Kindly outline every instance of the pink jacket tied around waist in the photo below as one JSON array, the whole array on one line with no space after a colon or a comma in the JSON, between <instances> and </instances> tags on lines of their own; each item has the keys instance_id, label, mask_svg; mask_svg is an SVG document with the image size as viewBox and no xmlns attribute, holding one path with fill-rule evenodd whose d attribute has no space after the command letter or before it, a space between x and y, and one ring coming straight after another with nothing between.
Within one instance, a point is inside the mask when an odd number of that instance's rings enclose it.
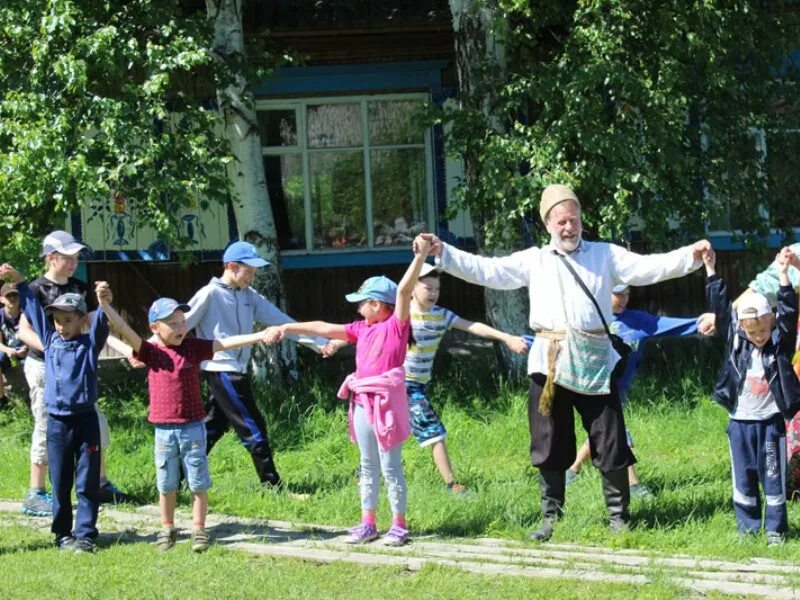
<instances>
[{"instance_id":1,"label":"pink jacket tied around waist","mask_svg":"<svg viewBox=\"0 0 800 600\"><path fill-rule=\"evenodd\" d=\"M380 450L386 452L403 443L410 434L409 411L405 383L405 370L401 367L397 367L379 375L359 378L352 374L348 375L340 387L337 396L343 399L350 398L349 417L349 427L351 442L356 442L353 420L354 404L359 404L365 412L368 422L373 425Z\"/></svg>"}]
</instances>

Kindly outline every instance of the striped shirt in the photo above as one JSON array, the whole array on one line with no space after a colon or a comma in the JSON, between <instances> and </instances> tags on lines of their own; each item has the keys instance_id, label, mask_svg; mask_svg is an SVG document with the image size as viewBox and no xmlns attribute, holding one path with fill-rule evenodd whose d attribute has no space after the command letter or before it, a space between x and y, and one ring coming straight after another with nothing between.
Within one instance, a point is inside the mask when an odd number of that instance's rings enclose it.
<instances>
[{"instance_id":1,"label":"striped shirt","mask_svg":"<svg viewBox=\"0 0 800 600\"><path fill-rule=\"evenodd\" d=\"M410 312L410 319L414 342L408 349L404 366L406 373L406 380L426 384L431 380L433 363L438 348L445 333L452 327L457 315L447 309L434 305L429 312Z\"/></svg>"}]
</instances>

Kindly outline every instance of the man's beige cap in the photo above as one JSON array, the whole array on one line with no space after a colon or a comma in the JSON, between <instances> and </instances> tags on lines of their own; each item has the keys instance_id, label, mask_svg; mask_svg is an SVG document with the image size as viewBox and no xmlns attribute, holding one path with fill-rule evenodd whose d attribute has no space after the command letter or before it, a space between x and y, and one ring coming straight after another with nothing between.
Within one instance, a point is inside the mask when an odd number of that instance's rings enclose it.
<instances>
[{"instance_id":1,"label":"man's beige cap","mask_svg":"<svg viewBox=\"0 0 800 600\"><path fill-rule=\"evenodd\" d=\"M580 203L574 191L566 186L558 184L553 184L546 187L542 193L540 203L540 216L543 222L545 221L548 213L555 206L563 202L572 200L580 207Z\"/></svg>"}]
</instances>

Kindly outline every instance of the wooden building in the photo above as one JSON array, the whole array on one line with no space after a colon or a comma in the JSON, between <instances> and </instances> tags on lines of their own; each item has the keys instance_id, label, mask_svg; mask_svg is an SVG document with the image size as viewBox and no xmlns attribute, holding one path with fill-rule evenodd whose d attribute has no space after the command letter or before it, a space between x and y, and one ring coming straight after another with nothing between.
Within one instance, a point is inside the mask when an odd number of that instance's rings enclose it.
<instances>
[{"instance_id":1,"label":"wooden building","mask_svg":"<svg viewBox=\"0 0 800 600\"><path fill-rule=\"evenodd\" d=\"M425 103L441 104L456 95L451 18L447 0L352 0L346 3L330 0L263 0L246 2L246 35L252 38L264 37L302 57L302 65L281 69L255 87L265 172L278 233L290 312L297 319L349 320L355 314L343 297L368 276L384 273L397 281L411 257L410 242L418 231L434 231L450 242L468 247L473 234L467 213L448 221L444 217L451 191L459 179L461 165L445 157L442 128L419 128L415 116ZM164 294L186 300L213 275L220 275L222 249L240 233L232 210L219 206L185 211L181 216L182 232L194 241L199 264L182 268L150 229L133 227L133 216L123 198L116 200L110 212L74 215L72 230L95 249L85 266L89 280L106 279L118 290L117 301L137 323L145 323L144 312L153 299ZM634 291L632 305L669 314L697 314L705 304L701 275ZM468 319L484 319L483 290L450 277L443 277L443 303ZM721 261L723 270L741 285L768 259L749 255ZM723 240L723 247L735 249L733 242ZM739 273L730 272L732 264L740 265Z\"/></svg>"}]
</instances>

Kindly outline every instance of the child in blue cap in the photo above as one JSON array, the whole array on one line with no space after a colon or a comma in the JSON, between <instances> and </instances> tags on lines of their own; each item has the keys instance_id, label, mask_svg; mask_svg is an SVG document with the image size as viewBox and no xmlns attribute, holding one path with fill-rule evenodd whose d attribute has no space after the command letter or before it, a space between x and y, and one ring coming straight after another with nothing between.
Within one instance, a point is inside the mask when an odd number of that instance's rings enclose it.
<instances>
[{"instance_id":1,"label":"child in blue cap","mask_svg":"<svg viewBox=\"0 0 800 600\"><path fill-rule=\"evenodd\" d=\"M390 506L393 516L392 524L383 541L387 545L398 546L407 543L409 534L406 521L406 483L403 472L401 456L403 442L410 435L409 412L406 394L404 364L410 333L410 306L413 289L431 245L426 242L415 249L415 256L398 286L384 276L368 278L356 292L345 296L349 302L358 303L358 312L362 319L346 325L333 324L320 321L284 324L278 328L280 334L299 333L343 340L356 344L356 372L347 378L340 389L339 397L350 399L349 422L351 440L358 444L361 456L361 523L349 530L351 543L366 543L377 539L376 513L381 471L386 482Z\"/></svg>"},{"instance_id":2,"label":"child in blue cap","mask_svg":"<svg viewBox=\"0 0 800 600\"><path fill-rule=\"evenodd\" d=\"M108 320L103 310L95 310L88 333L82 333L87 321L87 305L82 295L75 293L62 293L44 308L29 286L12 266L5 264L0 267L0 279L9 278L17 283L20 296L20 306L33 330L38 335L43 350L45 377L43 398L46 409L46 447L49 460L49 474L53 492L52 507L53 520L51 530L55 535L56 549L80 552L95 552L98 532L96 525L100 497L100 425L96 409L98 359L109 332ZM71 494L74 482L78 502L73 529ZM110 296L111 291L104 282L103 293ZM98 283L97 296L102 294Z\"/></svg>"},{"instance_id":3,"label":"child in blue cap","mask_svg":"<svg viewBox=\"0 0 800 600\"><path fill-rule=\"evenodd\" d=\"M270 327L294 321L250 285L258 269L266 267L270 264L260 256L253 245L244 241L235 241L225 251L223 257L223 271L220 277L214 277L189 300L190 311L186 315L187 328L201 338L216 339L252 333L256 321ZM220 351L200 366L210 394L208 415L206 421L209 452L228 430L232 427L250 456L261 484L268 487L279 487L282 481L275 463L265 420L257 406L248 370L250 359L250 349L246 347L236 352ZM319 352L326 343L327 339L310 339L304 336L292 336L294 340Z\"/></svg>"},{"instance_id":4,"label":"child in blue cap","mask_svg":"<svg viewBox=\"0 0 800 600\"><path fill-rule=\"evenodd\" d=\"M149 311L149 326L154 338L153 343L144 340L134 332L109 303L109 295L97 293L100 305L125 342L133 349L135 357L148 367L148 382L150 401L149 421L155 425L155 458L162 528L156 540L157 547L163 551L170 550L176 542L177 534L174 525L176 497L182 465L193 500L192 551L203 552L209 547L209 536L205 529L208 502L207 491L211 486L206 453L206 428L204 423L205 413L201 397L199 375L200 362L212 359L215 352L229 350L264 341L266 332L262 332L211 340L187 337L188 330L185 315L191 308L170 298L160 298L153 303Z\"/></svg>"}]
</instances>

